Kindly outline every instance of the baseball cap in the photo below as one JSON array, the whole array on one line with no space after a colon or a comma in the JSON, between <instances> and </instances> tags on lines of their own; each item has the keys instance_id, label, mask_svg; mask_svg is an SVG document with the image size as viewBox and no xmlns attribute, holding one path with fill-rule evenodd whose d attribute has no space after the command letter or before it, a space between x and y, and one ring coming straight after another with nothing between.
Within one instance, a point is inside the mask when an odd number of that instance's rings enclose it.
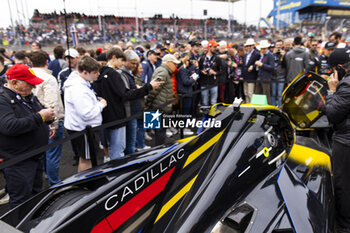
<instances>
[{"instance_id":1,"label":"baseball cap","mask_svg":"<svg viewBox=\"0 0 350 233\"><path fill-rule=\"evenodd\" d=\"M77 50L72 48L71 48L65 51L65 57L69 56L70 57L75 58L79 57L79 54Z\"/></svg>"},{"instance_id":2,"label":"baseball cap","mask_svg":"<svg viewBox=\"0 0 350 233\"><path fill-rule=\"evenodd\" d=\"M147 51L147 55L146 53L147 57L150 55L154 54L159 56L160 54L161 53L157 53L157 52L153 50L151 50Z\"/></svg>"},{"instance_id":3,"label":"baseball cap","mask_svg":"<svg viewBox=\"0 0 350 233\"><path fill-rule=\"evenodd\" d=\"M195 46L201 46L201 43L195 40L190 41L189 43L192 47Z\"/></svg>"},{"instance_id":4,"label":"baseball cap","mask_svg":"<svg viewBox=\"0 0 350 233\"><path fill-rule=\"evenodd\" d=\"M340 64L344 64L348 62L350 62L350 49L344 48L337 48L331 53L328 59L328 62L331 67L332 67L336 66Z\"/></svg>"},{"instance_id":5,"label":"baseball cap","mask_svg":"<svg viewBox=\"0 0 350 233\"><path fill-rule=\"evenodd\" d=\"M233 43L229 43L226 48L229 49L233 47L235 45Z\"/></svg>"},{"instance_id":6,"label":"baseball cap","mask_svg":"<svg viewBox=\"0 0 350 233\"><path fill-rule=\"evenodd\" d=\"M139 51L141 50L136 49L134 50L139 57L142 57L143 56L143 52Z\"/></svg>"},{"instance_id":7,"label":"baseball cap","mask_svg":"<svg viewBox=\"0 0 350 233\"><path fill-rule=\"evenodd\" d=\"M167 62L172 62L176 64L179 64L180 62L181 61L177 60L175 56L171 54L168 54L164 56L162 60L164 63Z\"/></svg>"},{"instance_id":8,"label":"baseball cap","mask_svg":"<svg viewBox=\"0 0 350 233\"><path fill-rule=\"evenodd\" d=\"M101 54L103 51L103 49L101 48L97 48L96 51L97 51Z\"/></svg>"},{"instance_id":9,"label":"baseball cap","mask_svg":"<svg viewBox=\"0 0 350 233\"><path fill-rule=\"evenodd\" d=\"M165 50L167 49L160 44L158 44L157 43L156 48L161 50Z\"/></svg>"},{"instance_id":10,"label":"baseball cap","mask_svg":"<svg viewBox=\"0 0 350 233\"><path fill-rule=\"evenodd\" d=\"M210 40L208 43L208 47L215 47L219 45L215 40Z\"/></svg>"},{"instance_id":11,"label":"baseball cap","mask_svg":"<svg viewBox=\"0 0 350 233\"><path fill-rule=\"evenodd\" d=\"M42 83L44 81L43 80L36 76L34 72L29 66L22 64L16 64L12 66L6 71L6 78L10 80L21 80L33 85L38 85Z\"/></svg>"},{"instance_id":12,"label":"baseball cap","mask_svg":"<svg viewBox=\"0 0 350 233\"><path fill-rule=\"evenodd\" d=\"M325 49L335 49L336 48L336 44L333 42L327 42L325 45Z\"/></svg>"},{"instance_id":13,"label":"baseball cap","mask_svg":"<svg viewBox=\"0 0 350 233\"><path fill-rule=\"evenodd\" d=\"M219 46L224 46L226 49L227 45L227 42L223 40L222 39L219 43L218 42Z\"/></svg>"},{"instance_id":14,"label":"baseball cap","mask_svg":"<svg viewBox=\"0 0 350 233\"><path fill-rule=\"evenodd\" d=\"M135 49L135 51L137 51L141 53L144 53L145 51L143 47L141 46L137 46Z\"/></svg>"}]
</instances>

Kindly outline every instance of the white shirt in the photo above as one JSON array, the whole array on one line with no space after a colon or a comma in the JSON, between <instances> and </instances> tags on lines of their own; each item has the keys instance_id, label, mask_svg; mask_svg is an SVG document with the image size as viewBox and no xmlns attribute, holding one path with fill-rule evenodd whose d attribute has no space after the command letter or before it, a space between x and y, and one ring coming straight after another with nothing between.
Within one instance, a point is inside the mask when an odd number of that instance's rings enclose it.
<instances>
[{"instance_id":1,"label":"white shirt","mask_svg":"<svg viewBox=\"0 0 350 233\"><path fill-rule=\"evenodd\" d=\"M252 51L249 53L247 55L246 62L245 60L246 65L247 65L254 50L253 48Z\"/></svg>"},{"instance_id":2,"label":"white shirt","mask_svg":"<svg viewBox=\"0 0 350 233\"><path fill-rule=\"evenodd\" d=\"M94 127L102 124L102 115L101 113L104 107L104 105L98 101L96 96L89 82L80 77L77 71L73 71L70 75L64 85L65 116L64 124L64 128L75 131L80 131L85 130L86 126L90 126Z\"/></svg>"},{"instance_id":3,"label":"white shirt","mask_svg":"<svg viewBox=\"0 0 350 233\"><path fill-rule=\"evenodd\" d=\"M58 127L58 122L64 119L64 110L61 98L59 87L56 79L51 73L51 71L45 68L32 68L32 69L36 76L44 80L41 84L36 86L32 91L34 95L36 95L39 100L46 108L53 107L54 110L57 118L50 126L50 128L57 129Z\"/></svg>"}]
</instances>

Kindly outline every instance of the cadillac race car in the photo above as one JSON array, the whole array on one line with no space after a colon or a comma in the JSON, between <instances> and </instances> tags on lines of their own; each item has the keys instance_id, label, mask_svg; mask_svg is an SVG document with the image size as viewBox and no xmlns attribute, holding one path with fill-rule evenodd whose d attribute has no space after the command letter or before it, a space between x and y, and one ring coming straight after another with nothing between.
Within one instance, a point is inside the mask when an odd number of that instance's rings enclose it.
<instances>
[{"instance_id":1,"label":"cadillac race car","mask_svg":"<svg viewBox=\"0 0 350 233\"><path fill-rule=\"evenodd\" d=\"M184 139L170 145L164 145L117 160L111 161L75 175L41 193L2 216L0 226L14 232L81 232L104 233L117 232L138 233L151 232L192 233L209 232L218 233L265 232L274 233L285 232L312 233L331 232L333 225L333 198L328 125L322 123L322 109L328 86L322 78L311 72L298 77L283 93L283 105L281 109L273 106L242 104L238 101L230 105L218 104L211 107L209 115L216 121L221 121L220 128L208 128L195 136Z\"/></svg>"}]
</instances>

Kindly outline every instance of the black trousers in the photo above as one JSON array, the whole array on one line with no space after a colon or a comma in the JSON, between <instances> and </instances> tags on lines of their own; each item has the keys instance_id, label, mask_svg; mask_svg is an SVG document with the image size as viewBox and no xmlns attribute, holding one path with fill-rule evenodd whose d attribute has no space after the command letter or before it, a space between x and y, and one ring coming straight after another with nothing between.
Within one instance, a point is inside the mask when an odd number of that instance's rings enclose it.
<instances>
[{"instance_id":1,"label":"black trousers","mask_svg":"<svg viewBox=\"0 0 350 233\"><path fill-rule=\"evenodd\" d=\"M43 171L41 163L41 160L28 160L4 169L4 173L6 181L6 185L7 191L10 197L10 207L11 209L22 203L41 191L42 187L42 177Z\"/></svg>"},{"instance_id":2,"label":"black trousers","mask_svg":"<svg viewBox=\"0 0 350 233\"><path fill-rule=\"evenodd\" d=\"M349 201L350 195L350 146L346 146L337 142L333 142L332 153L332 163L334 178L335 203L336 220L336 224L338 227L350 229L350 199Z\"/></svg>"},{"instance_id":3,"label":"black trousers","mask_svg":"<svg viewBox=\"0 0 350 233\"><path fill-rule=\"evenodd\" d=\"M156 146L161 145L165 143L166 135L166 128L161 127L160 129L156 129L154 130L155 132L155 144Z\"/></svg>"}]
</instances>

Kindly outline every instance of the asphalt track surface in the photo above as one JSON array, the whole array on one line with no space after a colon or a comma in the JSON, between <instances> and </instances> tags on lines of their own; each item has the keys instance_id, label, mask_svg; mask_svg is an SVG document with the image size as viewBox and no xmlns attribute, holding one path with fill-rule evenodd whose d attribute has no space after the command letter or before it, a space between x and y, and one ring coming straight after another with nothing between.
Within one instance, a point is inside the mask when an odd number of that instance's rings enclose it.
<instances>
[{"instance_id":1,"label":"asphalt track surface","mask_svg":"<svg viewBox=\"0 0 350 233\"><path fill-rule=\"evenodd\" d=\"M62 157L61 156L60 167L60 176L61 180L63 180L77 173L77 166L72 166L75 162L74 158L74 154L72 150L70 142L68 142L63 144ZM97 161L98 165L103 163L103 158L104 154L103 150L98 148L97 151ZM5 213L10 210L9 204L3 204L5 205L0 205L0 216L1 216ZM2 172L0 172L0 189L4 188L5 186L5 180ZM166 142L172 142L180 138L179 134L177 134L169 138L166 138ZM47 189L49 187L48 180L48 179L44 177L43 180L43 190ZM145 143L150 146L154 146L155 142L154 141L154 135L150 135L153 137L153 140ZM2 197L1 195L0 198Z\"/></svg>"}]
</instances>

